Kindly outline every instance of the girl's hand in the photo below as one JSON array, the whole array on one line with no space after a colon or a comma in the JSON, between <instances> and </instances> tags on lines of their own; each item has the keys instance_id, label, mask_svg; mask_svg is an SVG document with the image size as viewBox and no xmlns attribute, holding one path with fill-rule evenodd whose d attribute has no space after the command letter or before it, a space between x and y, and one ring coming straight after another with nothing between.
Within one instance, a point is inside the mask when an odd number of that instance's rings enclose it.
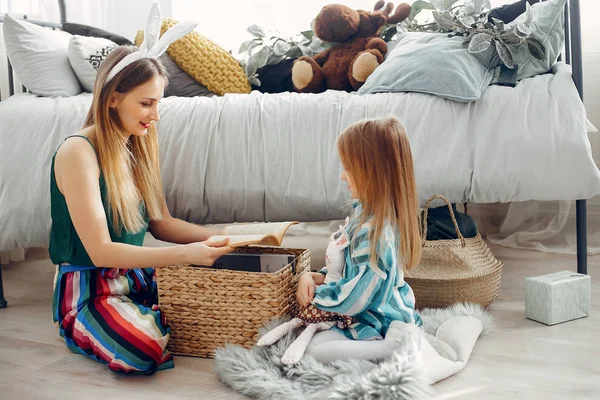
<instances>
[{"instance_id":1,"label":"girl's hand","mask_svg":"<svg viewBox=\"0 0 600 400\"><path fill-rule=\"evenodd\" d=\"M216 260L220 257L233 251L235 248L226 246L230 239L226 238L219 241L211 241L210 244L206 242L198 242L185 245L185 262L193 265L212 266Z\"/></svg>"},{"instance_id":2,"label":"girl's hand","mask_svg":"<svg viewBox=\"0 0 600 400\"><path fill-rule=\"evenodd\" d=\"M298 287L296 295L298 304L303 307L306 307L310 305L314 297L315 290L316 284L310 272L306 272L301 275L299 280Z\"/></svg>"}]
</instances>

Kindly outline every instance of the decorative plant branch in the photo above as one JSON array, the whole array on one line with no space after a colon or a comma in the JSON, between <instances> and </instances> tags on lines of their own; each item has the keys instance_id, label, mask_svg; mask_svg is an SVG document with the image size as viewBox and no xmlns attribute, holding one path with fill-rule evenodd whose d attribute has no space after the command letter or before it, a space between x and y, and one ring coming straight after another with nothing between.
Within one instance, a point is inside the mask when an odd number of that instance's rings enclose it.
<instances>
[{"instance_id":1,"label":"decorative plant branch","mask_svg":"<svg viewBox=\"0 0 600 400\"><path fill-rule=\"evenodd\" d=\"M490 5L489 0L430 0L416 0L411 7L411 12L406 21L394 26L389 26L381 33L381 37L388 41L395 37L397 33L404 31L411 31L448 33L449 37L458 36L465 37L465 44L469 43L468 52L474 54L482 53L494 46L492 50L497 53L502 63L511 69L515 66L511 50L526 45L531 55L540 60L546 55L544 45L538 40L530 36L535 28L529 3L526 3L525 21L513 24L507 29L502 21L492 18L492 22L489 21ZM416 17L422 10L430 10L433 16L434 21L420 24L416 21Z\"/></svg>"},{"instance_id":2,"label":"decorative plant branch","mask_svg":"<svg viewBox=\"0 0 600 400\"><path fill-rule=\"evenodd\" d=\"M251 84L257 86L261 85L257 72L260 68L270 65L274 65L288 58L296 58L303 55L311 57L331 46L317 38L312 30L304 31L294 37L287 39L274 35L270 35L262 28L256 25L252 25L246 30L255 37L242 43L238 51L243 58L240 62L244 68Z\"/></svg>"}]
</instances>

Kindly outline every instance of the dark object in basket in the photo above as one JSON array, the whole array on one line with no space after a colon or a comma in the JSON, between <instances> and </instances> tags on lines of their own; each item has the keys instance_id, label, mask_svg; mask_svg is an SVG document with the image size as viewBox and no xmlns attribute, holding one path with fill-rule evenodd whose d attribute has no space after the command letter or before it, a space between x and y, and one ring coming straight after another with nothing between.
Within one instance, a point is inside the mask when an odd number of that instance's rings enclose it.
<instances>
[{"instance_id":1,"label":"dark object in basket","mask_svg":"<svg viewBox=\"0 0 600 400\"><path fill-rule=\"evenodd\" d=\"M451 218L447 205L434 208L429 208L427 219L427 240L439 240L458 239L457 233ZM477 227L472 217L466 214L457 211L455 203L451 205L460 231L465 238L472 238L476 236L478 232ZM421 214L421 218L423 218L423 211Z\"/></svg>"},{"instance_id":2,"label":"dark object in basket","mask_svg":"<svg viewBox=\"0 0 600 400\"><path fill-rule=\"evenodd\" d=\"M416 298L415 308L419 309L428 308L444 308L457 303L475 303L485 307L491 303L497 298L501 284L502 262L496 259L480 235L470 238L465 238L466 232L461 232L456 222L459 218L464 225L462 230L471 229L475 226L463 223L464 219L455 213L455 209L447 199L441 195L432 195L424 206L425 218L421 219L422 256L418 265L406 272L405 277L406 282L412 287ZM430 206L432 201L437 199L444 201L458 239L434 240L426 240L429 227L427 223L432 210Z\"/></svg>"},{"instance_id":3,"label":"dark object in basket","mask_svg":"<svg viewBox=\"0 0 600 400\"><path fill-rule=\"evenodd\" d=\"M236 248L236 253L267 255L293 255L296 271L294 272L291 264L273 273L260 273L237 270L194 267L188 264L162 267L157 272L157 281L160 307L169 322L171 336L167 348L175 355L182 355L213 358L216 348L224 347L227 343L242 346L249 349L256 344L259 329L273 319L291 315L295 311L297 286L301 274L310 270L310 251L306 249L296 249L267 246L249 246L242 248Z\"/></svg>"}]
</instances>

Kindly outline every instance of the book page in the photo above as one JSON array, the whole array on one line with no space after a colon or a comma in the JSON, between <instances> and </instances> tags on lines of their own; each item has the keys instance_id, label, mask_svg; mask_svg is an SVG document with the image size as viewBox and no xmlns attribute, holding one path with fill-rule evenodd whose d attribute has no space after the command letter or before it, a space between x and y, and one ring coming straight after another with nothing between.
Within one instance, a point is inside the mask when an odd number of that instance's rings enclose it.
<instances>
[{"instance_id":1,"label":"book page","mask_svg":"<svg viewBox=\"0 0 600 400\"><path fill-rule=\"evenodd\" d=\"M273 235L277 240L279 246L285 233L290 226L299 222L295 221L292 221L290 222L266 223L238 224L230 225L224 228L223 233L225 235Z\"/></svg>"}]
</instances>

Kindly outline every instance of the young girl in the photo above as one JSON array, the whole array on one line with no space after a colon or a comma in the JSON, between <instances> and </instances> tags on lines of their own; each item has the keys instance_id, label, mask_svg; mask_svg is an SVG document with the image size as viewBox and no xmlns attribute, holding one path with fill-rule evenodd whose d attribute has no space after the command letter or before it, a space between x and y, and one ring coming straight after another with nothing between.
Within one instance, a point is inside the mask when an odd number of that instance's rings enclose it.
<instances>
[{"instance_id":1,"label":"young girl","mask_svg":"<svg viewBox=\"0 0 600 400\"><path fill-rule=\"evenodd\" d=\"M404 280L404 272L416 265L420 261L421 247L418 220L418 206L410 143L403 126L394 118L361 121L350 126L338 137L338 148L343 168L341 178L347 182L354 201L354 212L346 229L349 236L348 246L344 250L344 274L341 280L323 285L326 269L313 273L305 273L300 279L297 294L299 305L306 307L311 303L321 310L352 316L358 321L344 329L336 327L316 334L306 351L319 361L326 363L341 359L354 358L382 358L391 354L394 347L390 332L391 322L422 325L420 315L414 310L415 300L413 291Z\"/></svg>"},{"instance_id":2,"label":"young girl","mask_svg":"<svg viewBox=\"0 0 600 400\"><path fill-rule=\"evenodd\" d=\"M49 251L52 262L58 266L54 292L53 317L69 349L106 364L110 370L148 374L173 366L172 356L166 349L170 334L165 319L157 307L157 289L153 267L187 263L211 266L217 258L231 251L224 241L208 244L203 242L217 232L171 217L164 198L159 168L157 134L154 123L159 120L158 105L167 82L165 69L157 58L168 45L150 55L146 52L153 49L153 43L145 42L140 48L120 47L114 50L100 66L95 84L93 100L83 130L65 140L52 159L50 188L52 225ZM141 245L147 228L157 239L186 245L161 248L146 248ZM158 35L146 35L156 40Z\"/></svg>"}]
</instances>

